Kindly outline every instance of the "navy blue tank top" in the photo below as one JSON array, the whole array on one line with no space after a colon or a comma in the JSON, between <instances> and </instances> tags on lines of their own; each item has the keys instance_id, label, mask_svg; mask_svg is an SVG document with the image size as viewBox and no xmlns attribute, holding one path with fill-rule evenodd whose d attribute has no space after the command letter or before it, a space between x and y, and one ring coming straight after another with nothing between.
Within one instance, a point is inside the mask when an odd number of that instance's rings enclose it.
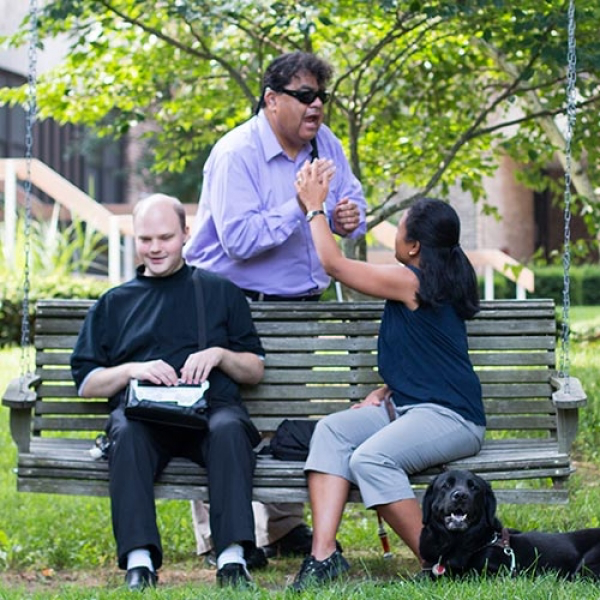
<instances>
[{"instance_id":1,"label":"navy blue tank top","mask_svg":"<svg viewBox=\"0 0 600 600\"><path fill-rule=\"evenodd\" d=\"M437 308L421 307L412 312L401 302L388 300L385 305L378 340L378 367L383 380L391 390L394 403L398 406L412 405L422 403L433 403L449 408L475 424L485 426L486 422L482 400L481 385L469 358L466 325L451 305L445 304Z\"/></svg>"}]
</instances>

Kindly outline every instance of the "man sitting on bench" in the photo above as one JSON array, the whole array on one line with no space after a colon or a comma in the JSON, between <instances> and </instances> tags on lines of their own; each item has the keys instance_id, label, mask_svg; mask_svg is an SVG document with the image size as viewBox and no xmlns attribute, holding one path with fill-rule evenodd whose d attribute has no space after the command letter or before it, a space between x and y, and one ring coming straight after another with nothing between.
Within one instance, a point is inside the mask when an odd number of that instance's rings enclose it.
<instances>
[{"instance_id":1,"label":"man sitting on bench","mask_svg":"<svg viewBox=\"0 0 600 600\"><path fill-rule=\"evenodd\" d=\"M249 585L250 577L246 569L244 553L255 546L252 506L252 479L255 463L253 448L261 439L242 402L237 384L257 384L264 372L264 352L252 321L248 304L241 290L225 278L184 265L182 249L187 237L184 211L180 201L157 193L138 203L133 214L136 251L142 264L135 278L105 293L91 309L86 318L72 356L72 372L81 397L109 397L112 410L106 428L110 441L109 454L110 493L113 527L116 540L119 567L127 570L126 583L131 590L156 585L157 571L162 563L162 551L154 504L154 482L173 456L184 456L207 468L208 482L212 502L211 527L217 555L217 579L220 585ZM210 386L210 413L208 432L131 420L124 413L125 391L131 379L147 380L157 385L197 384L208 379ZM199 275L204 301L206 349L198 349L199 332L194 281Z\"/></svg>"}]
</instances>

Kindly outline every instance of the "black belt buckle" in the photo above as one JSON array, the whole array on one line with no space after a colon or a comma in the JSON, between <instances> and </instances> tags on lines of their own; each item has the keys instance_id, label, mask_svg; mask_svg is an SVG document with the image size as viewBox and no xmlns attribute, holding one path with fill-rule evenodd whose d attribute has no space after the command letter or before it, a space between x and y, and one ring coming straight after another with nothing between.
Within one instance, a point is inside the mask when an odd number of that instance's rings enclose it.
<instances>
[{"instance_id":1,"label":"black belt buckle","mask_svg":"<svg viewBox=\"0 0 600 600\"><path fill-rule=\"evenodd\" d=\"M252 290L243 289L242 291L246 297L252 301L262 301L269 302L290 301L294 302L303 301L315 301L319 300L321 295L319 294L300 296L297 297L265 294L263 292L259 292Z\"/></svg>"},{"instance_id":2,"label":"black belt buckle","mask_svg":"<svg viewBox=\"0 0 600 600\"><path fill-rule=\"evenodd\" d=\"M262 301L264 298L264 294L256 291L243 289L242 291L247 298L252 301Z\"/></svg>"}]
</instances>

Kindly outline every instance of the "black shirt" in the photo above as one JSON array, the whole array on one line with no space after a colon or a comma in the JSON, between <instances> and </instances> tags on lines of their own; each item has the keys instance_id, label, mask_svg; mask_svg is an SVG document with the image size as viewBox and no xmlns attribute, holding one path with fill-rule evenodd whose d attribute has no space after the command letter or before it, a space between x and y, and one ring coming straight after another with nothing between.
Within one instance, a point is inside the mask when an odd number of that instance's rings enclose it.
<instances>
[{"instance_id":1,"label":"black shirt","mask_svg":"<svg viewBox=\"0 0 600 600\"><path fill-rule=\"evenodd\" d=\"M134 279L106 292L90 310L85 320L71 358L72 373L78 389L92 371L100 367L113 367L127 362L156 360L161 359L173 366L178 373L189 355L199 350L196 299L192 277L196 269L185 265L169 277L146 277L140 271ZM247 300L239 288L227 279L199 269L204 298L207 347L220 347L239 352L250 352L264 357L264 351L253 324ZM211 403L241 402L238 385L220 369L213 369L209 377Z\"/></svg>"}]
</instances>

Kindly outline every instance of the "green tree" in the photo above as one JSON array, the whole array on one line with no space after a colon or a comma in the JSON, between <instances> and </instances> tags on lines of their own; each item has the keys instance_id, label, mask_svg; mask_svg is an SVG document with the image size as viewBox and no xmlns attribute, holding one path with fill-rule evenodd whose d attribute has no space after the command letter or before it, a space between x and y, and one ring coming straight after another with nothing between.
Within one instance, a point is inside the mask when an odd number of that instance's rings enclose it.
<instances>
[{"instance_id":1,"label":"green tree","mask_svg":"<svg viewBox=\"0 0 600 600\"><path fill-rule=\"evenodd\" d=\"M153 169L157 174L181 172L229 129L249 117L260 91L260 80L265 67L279 53L299 49L318 52L337 69L326 119L346 144L353 169L367 190L373 226L393 215L415 196L432 192L444 197L456 181L486 208L481 179L495 170L497 152L507 152L528 168L523 172L531 186L548 186L542 169L560 150L561 137L550 138L542 123L564 112L567 38L567 3L544 0L464 0L458 1L328 0L317 3L306 0L52 0L44 6L38 23L41 40L67 34L71 49L63 63L42 78L38 85L40 115L87 125L106 135L120 136L145 121L154 153ZM588 192L598 186L598 124L600 48L597 43L600 0L587 0L577 11L578 127L573 146L576 165L586 164L584 200L591 208L599 201ZM24 101L24 90L3 90L0 100ZM25 25L10 43L24 43L27 32Z\"/></svg>"}]
</instances>

